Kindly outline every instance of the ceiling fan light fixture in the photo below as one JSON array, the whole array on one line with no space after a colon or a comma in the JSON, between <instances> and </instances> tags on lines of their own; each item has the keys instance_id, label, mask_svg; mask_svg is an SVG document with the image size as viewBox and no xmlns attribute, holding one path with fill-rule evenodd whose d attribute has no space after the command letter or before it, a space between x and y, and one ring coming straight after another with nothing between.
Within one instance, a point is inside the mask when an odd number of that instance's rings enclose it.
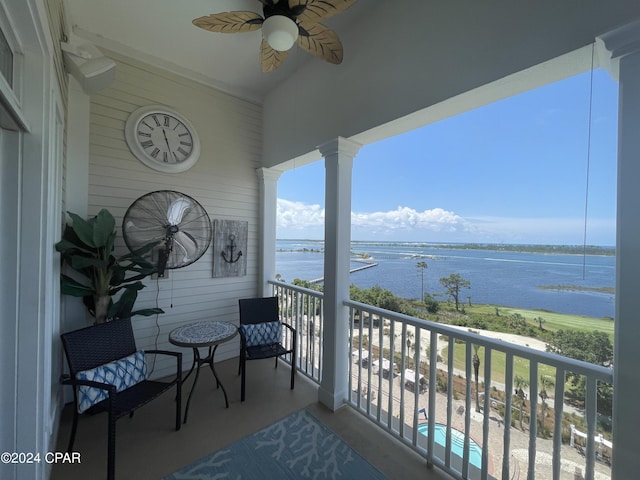
<instances>
[{"instance_id":1,"label":"ceiling fan light fixture","mask_svg":"<svg viewBox=\"0 0 640 480\"><path fill-rule=\"evenodd\" d=\"M262 25L262 29L263 37L267 42L271 48L277 51L287 51L292 48L298 37L298 27L294 20L283 15L272 15L265 20Z\"/></svg>"}]
</instances>

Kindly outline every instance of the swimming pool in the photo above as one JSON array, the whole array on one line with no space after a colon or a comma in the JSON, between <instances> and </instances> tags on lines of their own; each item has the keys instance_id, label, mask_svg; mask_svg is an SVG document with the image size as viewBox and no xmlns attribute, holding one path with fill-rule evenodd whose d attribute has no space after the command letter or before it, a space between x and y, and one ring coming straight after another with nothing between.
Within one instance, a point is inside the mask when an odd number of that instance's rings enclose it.
<instances>
[{"instance_id":1,"label":"swimming pool","mask_svg":"<svg viewBox=\"0 0 640 480\"><path fill-rule=\"evenodd\" d=\"M464 443L464 433L463 433L453 428L451 430L451 452L463 459ZM480 469L482 464L482 447L470 438L469 441L469 463ZM435 443L443 447L446 447L446 435L447 429L445 424L436 423L434 427L435 431ZM428 436L428 424L422 424L418 426L418 432L426 437Z\"/></svg>"}]
</instances>

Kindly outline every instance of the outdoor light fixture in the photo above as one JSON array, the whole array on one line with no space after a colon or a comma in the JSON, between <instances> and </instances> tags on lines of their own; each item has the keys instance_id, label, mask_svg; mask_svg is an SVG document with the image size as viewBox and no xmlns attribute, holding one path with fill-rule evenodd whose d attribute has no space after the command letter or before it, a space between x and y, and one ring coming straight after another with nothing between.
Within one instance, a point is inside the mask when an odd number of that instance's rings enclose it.
<instances>
[{"instance_id":1,"label":"outdoor light fixture","mask_svg":"<svg viewBox=\"0 0 640 480\"><path fill-rule=\"evenodd\" d=\"M298 36L298 27L295 21L290 18L283 15L273 15L264 20L262 27L263 37L267 42L271 48L277 51L287 51L292 48Z\"/></svg>"}]
</instances>

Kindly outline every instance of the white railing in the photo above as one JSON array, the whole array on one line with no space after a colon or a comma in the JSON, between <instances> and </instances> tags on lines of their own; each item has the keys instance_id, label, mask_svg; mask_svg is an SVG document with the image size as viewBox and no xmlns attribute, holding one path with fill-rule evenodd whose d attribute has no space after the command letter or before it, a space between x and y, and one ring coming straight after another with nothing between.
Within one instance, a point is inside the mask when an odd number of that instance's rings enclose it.
<instances>
[{"instance_id":1,"label":"white railing","mask_svg":"<svg viewBox=\"0 0 640 480\"><path fill-rule=\"evenodd\" d=\"M599 384L613 384L613 370L527 347L480 335L468 330L422 320L357 302L347 301L350 328L349 397L348 404L426 458L428 464L437 466L458 479L569 479L580 478L601 480L610 478L609 461L613 445L601 435L597 401ZM300 371L318 383L322 377L323 296L321 292L273 281L273 292L279 299L283 320L296 327L299 348L296 363ZM576 393L564 391L568 375L584 378L583 404L578 408L569 404L569 392L575 400ZM587 430L578 443L573 444L572 424L584 423L580 430ZM480 363L477 384L472 360L477 352Z\"/></svg>"},{"instance_id":2,"label":"white railing","mask_svg":"<svg viewBox=\"0 0 640 480\"><path fill-rule=\"evenodd\" d=\"M349 300L352 360L349 377L351 396L349 403L364 415L425 456L429 465L436 465L458 479L515 478L577 478L578 469L585 479L611 478L607 461L611 457L597 432L597 387L600 382L612 384L612 371L606 368L476 334L467 330L418 319ZM568 374L584 376L586 381L584 411L565 405L565 383ZM586 444L582 455L576 447L569 446L568 420L564 416L570 413L586 420ZM474 377L473 358L479 352L480 365L477 385ZM518 372L526 372L526 388L514 384L514 378L522 378ZM541 376L556 385L539 386ZM538 438L549 427L549 439ZM505 368L493 369L493 362ZM547 417L553 409L553 419Z\"/></svg>"},{"instance_id":3,"label":"white railing","mask_svg":"<svg viewBox=\"0 0 640 480\"><path fill-rule=\"evenodd\" d=\"M278 297L282 320L295 328L297 333L297 344L298 348L296 364L299 371L318 383L322 377L322 339L324 322L322 292L308 289L280 282L271 282L273 289L273 294Z\"/></svg>"}]
</instances>

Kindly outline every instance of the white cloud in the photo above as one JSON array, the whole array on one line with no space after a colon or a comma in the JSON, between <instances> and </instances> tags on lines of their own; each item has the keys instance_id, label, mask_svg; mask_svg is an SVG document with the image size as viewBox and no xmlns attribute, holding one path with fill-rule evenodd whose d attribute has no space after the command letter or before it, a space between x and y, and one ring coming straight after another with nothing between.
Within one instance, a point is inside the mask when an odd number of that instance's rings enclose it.
<instances>
[{"instance_id":1,"label":"white cloud","mask_svg":"<svg viewBox=\"0 0 640 480\"><path fill-rule=\"evenodd\" d=\"M374 238L390 240L403 240L444 241L444 238L457 238L466 233L471 233L474 229L473 225L469 224L465 219L453 212L438 208L422 211L418 211L412 208L400 206L394 210L384 212L362 213L352 212L352 230L354 239L370 239Z\"/></svg>"},{"instance_id":2,"label":"white cloud","mask_svg":"<svg viewBox=\"0 0 640 480\"><path fill-rule=\"evenodd\" d=\"M419 212L412 208L399 206L396 210L384 212L364 213L352 213L352 225L360 227L384 227L392 229L412 229L416 228L423 229L433 229L437 231L444 230L452 231L464 229L464 220L459 216L452 212L439 208Z\"/></svg>"},{"instance_id":3,"label":"white cloud","mask_svg":"<svg viewBox=\"0 0 640 480\"><path fill-rule=\"evenodd\" d=\"M320 205L316 204L309 205L304 203L291 201L279 198L277 201L277 228L302 229L312 227L324 226L324 210Z\"/></svg>"},{"instance_id":4,"label":"white cloud","mask_svg":"<svg viewBox=\"0 0 640 480\"><path fill-rule=\"evenodd\" d=\"M400 206L394 210L382 212L351 212L352 238L356 240L420 241L435 242L515 243L548 244L582 244L584 232L584 220L579 218L514 218L485 216L481 217L465 218L453 212L441 208L419 211L409 207ZM325 210L319 205L278 199L277 222L278 238L298 238L323 239ZM615 219L590 219L587 223L587 244L613 245L615 241Z\"/></svg>"},{"instance_id":5,"label":"white cloud","mask_svg":"<svg viewBox=\"0 0 640 480\"><path fill-rule=\"evenodd\" d=\"M394 210L385 212L362 213L352 212L351 216L353 239L371 239L375 238L396 239L408 239L417 235L423 238L434 233L453 234L472 231L473 227L461 217L452 212L439 208L420 212L408 207L401 206ZM277 225L279 238L295 238L301 236L305 238L322 238L325 213L323 208L315 203L311 205L278 198L277 209Z\"/></svg>"}]
</instances>

